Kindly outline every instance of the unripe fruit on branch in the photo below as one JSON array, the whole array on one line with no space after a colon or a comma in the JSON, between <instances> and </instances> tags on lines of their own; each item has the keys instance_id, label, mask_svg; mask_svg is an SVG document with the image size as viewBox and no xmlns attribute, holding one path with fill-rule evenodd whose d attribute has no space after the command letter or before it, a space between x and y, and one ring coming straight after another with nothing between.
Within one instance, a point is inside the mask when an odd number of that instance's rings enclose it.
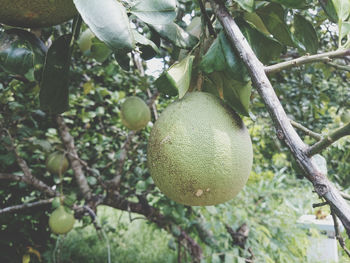
<instances>
[{"instance_id":1,"label":"unripe fruit on branch","mask_svg":"<svg viewBox=\"0 0 350 263\"><path fill-rule=\"evenodd\" d=\"M350 110L345 110L341 115L341 120L343 123L347 123L350 122Z\"/></svg>"},{"instance_id":2,"label":"unripe fruit on branch","mask_svg":"<svg viewBox=\"0 0 350 263\"><path fill-rule=\"evenodd\" d=\"M65 234L69 232L73 228L75 221L75 219L72 213L68 212L67 212L65 207L61 205L50 215L49 222L49 226L52 232L56 234Z\"/></svg>"},{"instance_id":3,"label":"unripe fruit on branch","mask_svg":"<svg viewBox=\"0 0 350 263\"><path fill-rule=\"evenodd\" d=\"M246 183L251 171L253 156L252 146L249 134L243 122L236 113L219 99L209 93L199 92L193 92L188 94L183 98L173 103L166 108L154 125L148 143L147 156L150 173L155 183L165 195L179 203L187 205L215 205L229 200L236 196Z\"/></svg>"},{"instance_id":4,"label":"unripe fruit on branch","mask_svg":"<svg viewBox=\"0 0 350 263\"><path fill-rule=\"evenodd\" d=\"M49 172L53 174L64 174L67 170L69 168L69 164L68 160L63 153L59 152L55 152L51 154L50 154L47 159L46 162L46 167Z\"/></svg>"},{"instance_id":5,"label":"unripe fruit on branch","mask_svg":"<svg viewBox=\"0 0 350 263\"><path fill-rule=\"evenodd\" d=\"M121 116L122 122L128 129L133 130L140 130L146 127L146 126L151 119L151 113L149 108L145 102L141 99L139 97L131 96L133 97L128 97L124 102L121 107Z\"/></svg>"},{"instance_id":6,"label":"unripe fruit on branch","mask_svg":"<svg viewBox=\"0 0 350 263\"><path fill-rule=\"evenodd\" d=\"M68 20L72 18L77 12L72 0L29 0L0 0L0 23L3 23L12 26L35 28L45 27L59 24Z\"/></svg>"}]
</instances>

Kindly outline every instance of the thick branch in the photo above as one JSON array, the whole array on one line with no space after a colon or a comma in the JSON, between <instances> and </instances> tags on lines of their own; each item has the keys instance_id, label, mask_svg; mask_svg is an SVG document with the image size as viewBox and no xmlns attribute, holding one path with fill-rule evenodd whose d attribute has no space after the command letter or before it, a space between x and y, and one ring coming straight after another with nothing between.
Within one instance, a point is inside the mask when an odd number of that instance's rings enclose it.
<instances>
[{"instance_id":1,"label":"thick branch","mask_svg":"<svg viewBox=\"0 0 350 263\"><path fill-rule=\"evenodd\" d=\"M0 215L8 213L12 213L27 209L33 208L35 207L47 205L52 203L53 198L50 199L37 201L38 202L29 203L18 205L13 206L4 208L5 209L0 209Z\"/></svg>"},{"instance_id":2,"label":"thick branch","mask_svg":"<svg viewBox=\"0 0 350 263\"><path fill-rule=\"evenodd\" d=\"M332 51L324 53L313 55L309 55L303 56L299 58L287 61L273 65L264 67L266 74L270 74L278 72L292 67L296 67L305 64L316 62L330 62L332 58L336 58L340 57L349 56L350 54L350 49L342 49L340 50Z\"/></svg>"},{"instance_id":3,"label":"thick branch","mask_svg":"<svg viewBox=\"0 0 350 263\"><path fill-rule=\"evenodd\" d=\"M345 136L346 136L350 135L350 121L349 123L333 131L327 135L321 140L313 145L308 149L307 154L310 156L312 156L320 152L325 149L336 141Z\"/></svg>"},{"instance_id":4,"label":"thick branch","mask_svg":"<svg viewBox=\"0 0 350 263\"><path fill-rule=\"evenodd\" d=\"M228 38L233 48L235 48L247 67L252 80L253 84L258 91L266 106L277 130L277 137L286 144L300 166L305 172L306 176L313 184L315 189L319 196L323 197L330 205L342 222L350 237L350 207L342 197L340 193L336 188L319 169L317 164L313 163L312 159L307 156L307 147L293 128L269 80L266 75L263 64L259 61L237 25L224 5L222 1L216 0L210 0L211 5L217 17L221 23Z\"/></svg>"},{"instance_id":5,"label":"thick branch","mask_svg":"<svg viewBox=\"0 0 350 263\"><path fill-rule=\"evenodd\" d=\"M86 178L83 171L79 156L78 156L76 148L75 149L74 139L69 132L69 129L64 120L62 116L57 116L56 120L58 124L59 132L63 143L68 153L68 158L70 162L72 168L79 188L86 200L89 200L91 197L91 190L89 186Z\"/></svg>"}]
</instances>

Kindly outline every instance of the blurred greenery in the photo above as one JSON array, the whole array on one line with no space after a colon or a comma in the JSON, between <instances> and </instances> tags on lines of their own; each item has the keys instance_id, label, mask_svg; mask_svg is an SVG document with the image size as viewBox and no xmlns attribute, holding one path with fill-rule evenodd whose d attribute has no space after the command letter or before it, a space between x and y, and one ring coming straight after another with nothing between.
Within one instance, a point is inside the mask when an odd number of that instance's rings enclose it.
<instances>
[{"instance_id":1,"label":"blurred greenery","mask_svg":"<svg viewBox=\"0 0 350 263\"><path fill-rule=\"evenodd\" d=\"M313 186L306 180L286 147L277 138L275 129L267 111L257 92L253 87L249 104L250 118L242 117L249 130L254 147L254 161L252 173L244 190L233 200L216 206L202 207L189 207L178 204L164 196L155 186L147 168L146 155L147 140L155 120L154 116L146 128L132 136L125 163L122 168L122 181L118 194L129 201L138 202L140 196L160 212L171 227L160 228L140 215L103 206L97 208L97 219L109 241L112 262L178 262L179 246L183 262L192 262L191 256L180 241L180 227L199 244L203 251L203 262L211 263L224 262L243 262L254 255L254 262L305 262L309 237L318 235L314 229L304 229L296 222L300 216L306 214L316 214L320 210L329 215L327 208L312 208L312 204L323 202L313 191ZM102 62L86 56L74 45L69 76L69 110L62 115L70 130L79 156L91 169L84 172L94 195L107 195L99 181L114 178L129 131L122 124L120 117L120 107L126 96L137 96L147 101L155 90L155 76L143 76L132 61L130 71L123 70L112 55ZM54 189L59 189L60 176L50 174L45 167L45 160L50 153L64 149L54 118L40 109L39 97L40 87L40 69L35 71L35 79L3 71L0 66L0 128L6 128L13 138L17 151L26 162L35 176ZM72 232L58 240L57 236L51 234L48 227L48 218L58 200L53 204L0 215L0 262L19 262L30 247L40 252L44 262L53 262L54 251L60 262L107 262L107 245L102 231L96 232L89 216L83 216ZM340 114L350 108L349 72L338 70L323 63L314 63L274 74L270 78L275 90L289 117L316 132L324 134L343 125ZM308 27L313 26L318 38L318 53L336 49L334 26L315 1L308 1L310 9L290 9L292 1L273 1L288 5L268 4L269 12L276 12L278 22L283 24L284 34L293 34L293 15L297 14L307 19ZM350 142L348 138L343 138L321 153L327 161L328 177L342 191L350 194ZM19 181L2 180L0 186L0 209L24 203L47 199L46 195ZM162 39L152 27L131 16L140 33L156 42L160 52L149 53L163 61L165 69L187 53L168 39ZM0 136L0 173L23 174L16 161L16 156L9 148L11 140L5 133ZM85 203L70 168L64 175L62 183L66 206L83 206ZM244 10L257 11L250 14L250 23L258 39L264 26L258 15L264 9L255 10L268 2L256 1L256 5L245 6L241 0L231 6L233 13L242 17L248 17ZM196 1L178 1L178 16L175 21L182 31L186 29L189 20L199 16L200 11ZM71 21L64 24L41 30L41 40L47 45L65 34L70 33ZM282 41L275 36L274 42L280 41L283 48L281 59L268 62L273 63L299 55L296 40L290 35ZM226 225L235 231L245 223L250 231L244 249L235 244L227 230ZM156 108L159 113L177 98L161 94L156 100ZM201 55L195 49L193 75L197 74ZM316 140L297 131L307 144L312 144ZM272 47L256 47L267 56ZM145 69L151 69L153 64L141 61ZM350 262L342 251L340 262ZM31 253L31 262L39 262L37 256ZM215 23L214 27L220 31L220 26ZM315 46L315 36L310 43ZM0 34L5 30L0 25ZM307 2L300 0L297 5Z\"/></svg>"}]
</instances>

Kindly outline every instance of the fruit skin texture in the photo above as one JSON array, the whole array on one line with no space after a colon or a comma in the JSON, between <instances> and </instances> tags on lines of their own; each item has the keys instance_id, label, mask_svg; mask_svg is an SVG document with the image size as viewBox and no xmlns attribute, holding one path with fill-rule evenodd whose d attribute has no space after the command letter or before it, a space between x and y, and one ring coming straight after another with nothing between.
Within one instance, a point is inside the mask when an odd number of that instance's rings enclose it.
<instances>
[{"instance_id":1,"label":"fruit skin texture","mask_svg":"<svg viewBox=\"0 0 350 263\"><path fill-rule=\"evenodd\" d=\"M67 170L69 168L69 164L68 160L63 153L57 152L53 152L55 153L50 154L46 161L46 167L49 172L53 174L59 174L61 169L61 174L64 174Z\"/></svg>"},{"instance_id":2,"label":"fruit skin texture","mask_svg":"<svg viewBox=\"0 0 350 263\"><path fill-rule=\"evenodd\" d=\"M74 215L70 213L65 210L64 206L60 205L50 216L49 221L49 226L52 232L56 234L65 234L69 232L73 228L75 221Z\"/></svg>"},{"instance_id":3,"label":"fruit skin texture","mask_svg":"<svg viewBox=\"0 0 350 263\"><path fill-rule=\"evenodd\" d=\"M253 156L252 146L249 134L241 118L220 100L211 94L202 92L193 92L188 94L182 99L169 105L164 111L154 125L148 143L147 156L150 173L155 183L166 196L181 204L197 206L215 205L232 199L245 185L251 171Z\"/></svg>"},{"instance_id":4,"label":"fruit skin texture","mask_svg":"<svg viewBox=\"0 0 350 263\"><path fill-rule=\"evenodd\" d=\"M121 114L122 122L128 129L133 130L140 130L144 128L148 123L151 119L151 113L149 108L145 102L141 99L139 97L133 96L132 97L128 97L124 102L121 107Z\"/></svg>"},{"instance_id":5,"label":"fruit skin texture","mask_svg":"<svg viewBox=\"0 0 350 263\"><path fill-rule=\"evenodd\" d=\"M77 12L72 0L4 0L0 0L0 23L3 23L12 26L35 28L45 27L59 24L68 20L72 18Z\"/></svg>"}]
</instances>

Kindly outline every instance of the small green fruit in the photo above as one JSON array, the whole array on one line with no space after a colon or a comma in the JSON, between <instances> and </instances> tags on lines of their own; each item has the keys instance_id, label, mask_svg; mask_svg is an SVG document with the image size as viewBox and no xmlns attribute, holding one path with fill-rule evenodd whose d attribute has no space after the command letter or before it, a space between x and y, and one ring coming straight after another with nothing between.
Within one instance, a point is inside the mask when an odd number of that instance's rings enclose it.
<instances>
[{"instance_id":1,"label":"small green fruit","mask_svg":"<svg viewBox=\"0 0 350 263\"><path fill-rule=\"evenodd\" d=\"M187 205L200 206L214 205L222 203L234 198L247 182L252 167L253 155L251 140L248 131L239 116L219 99L211 94L202 92L192 92L168 106L160 116L153 126L148 142L147 156L149 171L155 183L164 194L176 202Z\"/></svg>"},{"instance_id":2,"label":"small green fruit","mask_svg":"<svg viewBox=\"0 0 350 263\"><path fill-rule=\"evenodd\" d=\"M49 226L52 232L56 234L65 234L69 232L73 227L75 222L75 219L72 213L67 212L65 207L61 205L52 213L49 219Z\"/></svg>"},{"instance_id":3,"label":"small green fruit","mask_svg":"<svg viewBox=\"0 0 350 263\"><path fill-rule=\"evenodd\" d=\"M49 172L53 174L64 174L67 170L69 168L69 164L68 160L65 156L65 155L59 152L55 152L51 154L50 154L46 162L46 167Z\"/></svg>"},{"instance_id":4,"label":"small green fruit","mask_svg":"<svg viewBox=\"0 0 350 263\"><path fill-rule=\"evenodd\" d=\"M350 110L345 110L341 115L341 120L343 123L347 123L350 122Z\"/></svg>"},{"instance_id":5,"label":"small green fruit","mask_svg":"<svg viewBox=\"0 0 350 263\"><path fill-rule=\"evenodd\" d=\"M151 119L151 113L149 108L143 100L138 97L132 96L133 97L128 97L124 102L121 107L121 114L122 122L128 129L133 130L140 130L144 128L148 123Z\"/></svg>"},{"instance_id":6,"label":"small green fruit","mask_svg":"<svg viewBox=\"0 0 350 263\"><path fill-rule=\"evenodd\" d=\"M84 53L90 51L92 44L92 38L94 38L94 35L90 29L86 29L80 36L77 42L80 49L82 53Z\"/></svg>"}]
</instances>

